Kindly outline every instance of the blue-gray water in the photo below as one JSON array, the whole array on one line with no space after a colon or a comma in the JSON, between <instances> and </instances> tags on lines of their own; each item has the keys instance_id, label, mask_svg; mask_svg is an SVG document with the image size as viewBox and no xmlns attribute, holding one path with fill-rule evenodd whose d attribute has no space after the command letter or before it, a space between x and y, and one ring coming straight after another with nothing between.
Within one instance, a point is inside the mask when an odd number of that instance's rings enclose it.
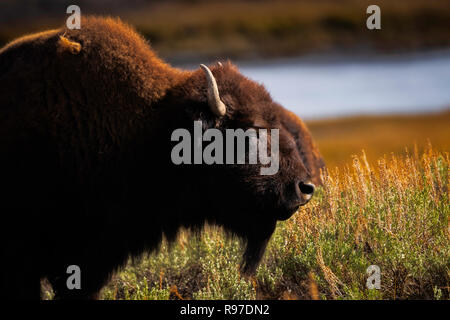
<instances>
[{"instance_id":1,"label":"blue-gray water","mask_svg":"<svg viewBox=\"0 0 450 320\"><path fill-rule=\"evenodd\" d=\"M264 84L271 94L274 100L306 119L361 114L398 113L413 113L442 110L450 107L450 51L441 53L416 56L397 56L388 58L364 59L355 62L348 59L320 60L303 59L276 61L253 64L239 64L241 72L252 79Z\"/></svg>"}]
</instances>

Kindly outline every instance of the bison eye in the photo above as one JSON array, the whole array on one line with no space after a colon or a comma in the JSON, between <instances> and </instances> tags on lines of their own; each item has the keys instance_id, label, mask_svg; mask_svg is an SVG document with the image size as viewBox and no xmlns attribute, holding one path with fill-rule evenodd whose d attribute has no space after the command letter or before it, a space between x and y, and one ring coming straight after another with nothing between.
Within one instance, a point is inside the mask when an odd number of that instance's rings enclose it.
<instances>
[{"instance_id":1,"label":"bison eye","mask_svg":"<svg viewBox=\"0 0 450 320\"><path fill-rule=\"evenodd\" d=\"M251 127L257 129L269 129L269 126L266 124L260 121L255 121L254 123L253 121L249 127Z\"/></svg>"},{"instance_id":2,"label":"bison eye","mask_svg":"<svg viewBox=\"0 0 450 320\"><path fill-rule=\"evenodd\" d=\"M258 129L264 129L268 130L269 129L265 126L262 126L252 125L251 128Z\"/></svg>"},{"instance_id":3,"label":"bison eye","mask_svg":"<svg viewBox=\"0 0 450 320\"><path fill-rule=\"evenodd\" d=\"M249 122L244 122L242 123L241 124L241 128L244 129L267 129L269 128L261 123Z\"/></svg>"}]
</instances>

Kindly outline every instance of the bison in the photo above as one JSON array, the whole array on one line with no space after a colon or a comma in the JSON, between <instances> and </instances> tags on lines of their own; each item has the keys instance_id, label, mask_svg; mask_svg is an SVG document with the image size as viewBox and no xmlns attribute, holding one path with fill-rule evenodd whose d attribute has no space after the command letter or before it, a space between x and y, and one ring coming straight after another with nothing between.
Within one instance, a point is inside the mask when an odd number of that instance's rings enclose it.
<instances>
[{"instance_id":1,"label":"bison","mask_svg":"<svg viewBox=\"0 0 450 320\"><path fill-rule=\"evenodd\" d=\"M245 245L241 269L243 274L254 274L278 220L286 220L311 198L315 184L320 183L319 172L323 163L307 129L300 119L272 100L264 87L242 75L233 63L217 64L191 71L174 68L160 59L145 40L130 27L116 18L84 17L81 30L58 29L27 36L12 42L0 50L0 186L1 238L0 291L2 296L27 299L40 299L40 279L48 278L57 299L84 299L95 298L112 273L125 265L128 259L157 249L163 237L174 241L180 228L199 230L207 223L223 226L230 234L240 237ZM172 148L171 133L178 128L192 129L192 123L201 119L204 128L275 128L279 129L279 171L273 175L259 175L260 164L228 165L175 165L170 158ZM72 265L80 266L81 274L81 289L71 289L66 286L67 268Z\"/></svg>"}]
</instances>

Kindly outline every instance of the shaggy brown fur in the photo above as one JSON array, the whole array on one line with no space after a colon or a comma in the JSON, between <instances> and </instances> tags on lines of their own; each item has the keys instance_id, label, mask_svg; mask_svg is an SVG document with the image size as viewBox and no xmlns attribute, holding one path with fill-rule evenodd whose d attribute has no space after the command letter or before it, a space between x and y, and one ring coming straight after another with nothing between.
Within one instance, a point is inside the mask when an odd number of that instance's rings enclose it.
<instances>
[{"instance_id":1,"label":"shaggy brown fur","mask_svg":"<svg viewBox=\"0 0 450 320\"><path fill-rule=\"evenodd\" d=\"M1 294L21 298L39 298L39 279L47 277L53 287L57 298L93 298L115 270L123 266L128 259L157 248L163 236L173 240L181 226L200 230L205 222L221 225L230 232L241 237L246 243L242 271L248 275L255 271L278 220L290 217L304 201L298 190L299 182L318 181L318 171L323 164L306 128L298 118L274 102L262 86L244 77L232 63L211 67L228 114L219 119L209 109L206 96L207 86L205 75L201 70L184 71L173 68L158 58L144 39L128 26L115 19L90 17L82 19L82 30L54 30L18 39L0 50L0 192L0 211L2 215L0 280ZM202 120L205 128L214 127L219 129L260 127L280 129L280 169L275 176L259 176L259 165L173 165L170 158L172 131L177 128L192 130L194 120ZM73 264L80 266L82 273L82 290L68 290L66 286L66 268Z\"/></svg>"},{"instance_id":2,"label":"shaggy brown fur","mask_svg":"<svg viewBox=\"0 0 450 320\"><path fill-rule=\"evenodd\" d=\"M320 168L321 169L325 168L325 163L320 155L319 151L312 138L304 122L294 113L288 110L287 109L282 117L282 123L293 136L304 164L309 171L311 176L311 181L317 186L322 184Z\"/></svg>"}]
</instances>

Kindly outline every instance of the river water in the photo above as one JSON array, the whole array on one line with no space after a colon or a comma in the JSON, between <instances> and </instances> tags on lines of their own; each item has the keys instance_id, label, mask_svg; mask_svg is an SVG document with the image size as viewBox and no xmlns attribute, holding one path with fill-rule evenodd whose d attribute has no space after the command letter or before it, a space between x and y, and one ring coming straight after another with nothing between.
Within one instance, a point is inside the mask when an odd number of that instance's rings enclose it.
<instances>
[{"instance_id":1,"label":"river water","mask_svg":"<svg viewBox=\"0 0 450 320\"><path fill-rule=\"evenodd\" d=\"M365 114L398 113L416 113L442 110L450 107L450 51L445 52L415 55L404 55L387 57L365 58L354 60L347 58L336 58L318 59L304 58L263 62L251 64L238 64L242 73L252 79L264 84L272 96L274 100L306 119Z\"/></svg>"}]
</instances>

